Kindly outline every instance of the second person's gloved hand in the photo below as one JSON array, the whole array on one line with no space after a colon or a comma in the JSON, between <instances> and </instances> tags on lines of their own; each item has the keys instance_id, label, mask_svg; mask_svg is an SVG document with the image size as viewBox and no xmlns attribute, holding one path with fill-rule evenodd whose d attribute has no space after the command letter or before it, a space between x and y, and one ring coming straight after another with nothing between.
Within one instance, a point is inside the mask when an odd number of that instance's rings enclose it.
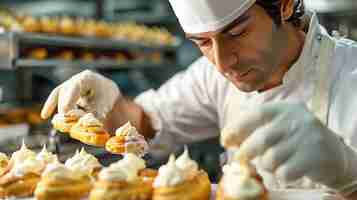
<instances>
[{"instance_id":1,"label":"second person's gloved hand","mask_svg":"<svg viewBox=\"0 0 357 200\"><path fill-rule=\"evenodd\" d=\"M357 153L349 146L345 145L341 138L335 133L324 125L306 108L305 104L274 103L264 105L241 115L243 118L239 119L222 131L221 142L225 147L239 147L238 153L238 159L254 159L256 156L261 158L261 167L270 172L276 175L277 178L286 183L293 182L303 177L307 177L313 181L330 187L336 189L340 189L357 179Z\"/></svg>"}]
</instances>

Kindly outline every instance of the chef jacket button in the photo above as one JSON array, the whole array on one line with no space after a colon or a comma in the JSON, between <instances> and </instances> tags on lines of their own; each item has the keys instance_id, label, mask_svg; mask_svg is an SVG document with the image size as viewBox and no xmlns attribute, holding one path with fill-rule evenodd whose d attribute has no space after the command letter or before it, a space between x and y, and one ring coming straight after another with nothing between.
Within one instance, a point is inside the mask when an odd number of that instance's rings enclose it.
<instances>
[{"instance_id":1,"label":"chef jacket button","mask_svg":"<svg viewBox=\"0 0 357 200\"><path fill-rule=\"evenodd\" d=\"M316 37L318 41L321 41L322 39L322 34L317 34L317 36Z\"/></svg>"}]
</instances>

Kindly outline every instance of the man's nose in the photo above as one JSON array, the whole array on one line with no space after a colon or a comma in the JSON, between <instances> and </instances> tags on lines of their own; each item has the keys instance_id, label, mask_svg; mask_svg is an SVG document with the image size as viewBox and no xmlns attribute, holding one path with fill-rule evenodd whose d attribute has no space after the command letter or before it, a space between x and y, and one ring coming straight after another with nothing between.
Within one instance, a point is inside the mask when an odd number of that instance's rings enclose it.
<instances>
[{"instance_id":1,"label":"man's nose","mask_svg":"<svg viewBox=\"0 0 357 200\"><path fill-rule=\"evenodd\" d=\"M215 65L220 72L224 74L233 72L232 71L232 66L233 66L238 63L238 59L236 55L235 55L230 47L230 41L226 38L223 37L225 36L217 36L212 40L213 44L212 47Z\"/></svg>"}]
</instances>

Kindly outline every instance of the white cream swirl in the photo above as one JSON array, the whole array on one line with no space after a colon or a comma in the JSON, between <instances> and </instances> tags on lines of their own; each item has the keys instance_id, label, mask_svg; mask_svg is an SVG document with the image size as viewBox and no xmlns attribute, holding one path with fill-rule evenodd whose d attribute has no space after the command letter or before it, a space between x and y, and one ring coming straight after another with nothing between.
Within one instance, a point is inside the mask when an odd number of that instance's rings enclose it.
<instances>
[{"instance_id":1,"label":"white cream swirl","mask_svg":"<svg viewBox=\"0 0 357 200\"><path fill-rule=\"evenodd\" d=\"M147 153L149 147L147 142L146 141L144 136L138 133L137 129L133 126L132 126L130 122L128 122L116 130L116 136L123 136L125 139L125 148L127 151L127 153L133 153L141 157Z\"/></svg>"},{"instance_id":2,"label":"white cream swirl","mask_svg":"<svg viewBox=\"0 0 357 200\"><path fill-rule=\"evenodd\" d=\"M20 177L24 176L27 174L32 173L40 175L45 166L45 163L42 161L37 160L35 157L28 157L27 159L22 162L16 163L11 170L11 174L12 173L15 175L13 176Z\"/></svg>"},{"instance_id":3,"label":"white cream swirl","mask_svg":"<svg viewBox=\"0 0 357 200\"><path fill-rule=\"evenodd\" d=\"M252 177L256 171L251 167L246 165L242 165L238 162L233 162L228 164L223 167L223 186L225 193L228 197L240 199L248 199L257 197L262 194L263 190L261 185L256 178Z\"/></svg>"},{"instance_id":4,"label":"white cream swirl","mask_svg":"<svg viewBox=\"0 0 357 200\"><path fill-rule=\"evenodd\" d=\"M101 122L97 119L93 113L87 113L87 114L80 118L78 122L79 125L89 127L94 126L98 127L102 127L103 126L102 122Z\"/></svg>"},{"instance_id":5,"label":"white cream swirl","mask_svg":"<svg viewBox=\"0 0 357 200\"><path fill-rule=\"evenodd\" d=\"M71 158L70 158L65 162L65 166L72 170L82 172L88 175L91 175L94 169L99 168L103 167L102 166L99 162L96 157L88 153L82 148L80 152L77 151L75 155Z\"/></svg>"},{"instance_id":6,"label":"white cream swirl","mask_svg":"<svg viewBox=\"0 0 357 200\"><path fill-rule=\"evenodd\" d=\"M183 153L176 161L176 166L183 170L187 176L188 177L192 177L197 173L199 169L198 165L195 161L190 158L189 153L187 147L185 147L185 149Z\"/></svg>"},{"instance_id":7,"label":"white cream swirl","mask_svg":"<svg viewBox=\"0 0 357 200\"><path fill-rule=\"evenodd\" d=\"M108 167L107 167L100 171L99 176L98 174L99 179L107 181L123 181L127 180L127 173L122 168L115 166L117 165L112 164Z\"/></svg>"},{"instance_id":8,"label":"white cream swirl","mask_svg":"<svg viewBox=\"0 0 357 200\"><path fill-rule=\"evenodd\" d=\"M174 186L183 182L185 179L184 171L178 167L176 166L175 159L174 155L171 155L167 164L160 167L158 173L158 175L155 179L153 185L156 188L161 187L165 187Z\"/></svg>"},{"instance_id":9,"label":"white cream swirl","mask_svg":"<svg viewBox=\"0 0 357 200\"><path fill-rule=\"evenodd\" d=\"M57 155L53 154L53 153L48 151L46 147L46 145L44 145L41 151L41 153L40 151L38 155L37 153L36 159L45 163L45 164L54 163L52 162L57 162L58 160L58 159Z\"/></svg>"},{"instance_id":10,"label":"white cream swirl","mask_svg":"<svg viewBox=\"0 0 357 200\"><path fill-rule=\"evenodd\" d=\"M127 138L125 139L130 139L131 137L135 137L140 134L138 133L136 128L133 126L132 126L130 122L128 122L116 130L115 134L117 135L115 136L124 136Z\"/></svg>"},{"instance_id":11,"label":"white cream swirl","mask_svg":"<svg viewBox=\"0 0 357 200\"><path fill-rule=\"evenodd\" d=\"M136 180L138 177L138 172L146 167L145 162L144 160L137 156L129 153L125 155L123 159L117 162L112 164L107 168L106 168L100 172L99 177L100 179L105 180L111 181L112 180L120 181L121 180L130 182Z\"/></svg>"},{"instance_id":12,"label":"white cream swirl","mask_svg":"<svg viewBox=\"0 0 357 200\"><path fill-rule=\"evenodd\" d=\"M20 150L17 151L12 154L11 160L13 163L15 165L20 162L22 162L28 158L31 157L35 157L36 155L37 154L33 151L27 148L24 142L23 142L21 147Z\"/></svg>"},{"instance_id":13,"label":"white cream swirl","mask_svg":"<svg viewBox=\"0 0 357 200\"><path fill-rule=\"evenodd\" d=\"M42 177L49 179L57 180L58 179L68 179L77 180L82 178L84 174L80 173L76 173L71 170L64 165L64 164L57 162L56 162L48 165L47 166L42 174Z\"/></svg>"}]
</instances>

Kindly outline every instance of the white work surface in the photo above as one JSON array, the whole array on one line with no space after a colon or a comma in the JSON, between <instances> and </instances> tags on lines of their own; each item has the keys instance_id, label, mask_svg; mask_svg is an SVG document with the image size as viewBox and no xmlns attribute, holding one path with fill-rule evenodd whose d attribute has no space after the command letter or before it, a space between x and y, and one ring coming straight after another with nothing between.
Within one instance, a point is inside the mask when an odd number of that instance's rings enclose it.
<instances>
[{"instance_id":1,"label":"white work surface","mask_svg":"<svg viewBox=\"0 0 357 200\"><path fill-rule=\"evenodd\" d=\"M336 195L328 195L327 193L317 190L300 190L290 189L288 190L283 190L269 191L270 196L269 200L344 200L343 198L335 196ZM216 185L212 185L212 191L211 200L215 200L215 195ZM16 198L9 198L12 200L35 200L35 198L24 198L20 199Z\"/></svg>"}]
</instances>

